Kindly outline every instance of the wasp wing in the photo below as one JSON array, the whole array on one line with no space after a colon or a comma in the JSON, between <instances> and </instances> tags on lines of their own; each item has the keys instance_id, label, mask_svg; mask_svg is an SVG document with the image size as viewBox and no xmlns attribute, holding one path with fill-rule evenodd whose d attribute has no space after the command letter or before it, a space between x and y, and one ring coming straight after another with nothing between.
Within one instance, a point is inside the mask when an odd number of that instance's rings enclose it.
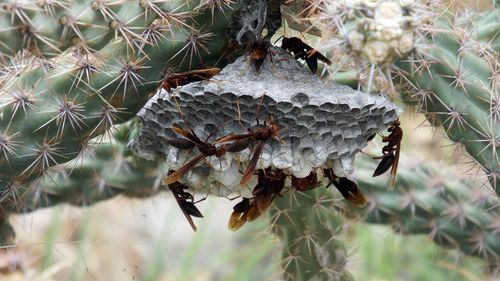
<instances>
[{"instance_id":1,"label":"wasp wing","mask_svg":"<svg viewBox=\"0 0 500 281\"><path fill-rule=\"evenodd\" d=\"M167 176L166 181L165 181L167 185L176 182L186 173L192 168L198 164L199 162L205 158L205 154L200 154L194 158L187 163L179 169Z\"/></svg>"},{"instance_id":2,"label":"wasp wing","mask_svg":"<svg viewBox=\"0 0 500 281\"><path fill-rule=\"evenodd\" d=\"M375 170L372 176L373 177L379 176L380 175L386 172L390 169L394 162L395 156L393 152L389 153L384 156L379 164Z\"/></svg>"},{"instance_id":3,"label":"wasp wing","mask_svg":"<svg viewBox=\"0 0 500 281\"><path fill-rule=\"evenodd\" d=\"M240 185L245 185L250 179L253 175L254 174L258 159L259 159L262 152L264 146L264 142L260 142L254 150L253 155L247 168L240 182Z\"/></svg>"}]
</instances>

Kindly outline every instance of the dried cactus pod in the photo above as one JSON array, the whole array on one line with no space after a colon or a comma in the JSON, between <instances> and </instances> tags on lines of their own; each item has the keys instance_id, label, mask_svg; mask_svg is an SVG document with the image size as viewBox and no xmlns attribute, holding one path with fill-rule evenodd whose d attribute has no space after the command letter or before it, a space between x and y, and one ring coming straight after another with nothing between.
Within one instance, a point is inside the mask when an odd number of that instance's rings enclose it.
<instances>
[{"instance_id":1,"label":"dried cactus pod","mask_svg":"<svg viewBox=\"0 0 500 281\"><path fill-rule=\"evenodd\" d=\"M210 80L192 83L172 90L158 92L138 114L143 124L141 134L129 145L136 153L146 158L165 157L171 169L178 169L199 154L198 149L178 149L167 144L165 138L180 138L171 128L175 126L187 130L192 129L199 138L209 142L230 134L244 134L270 123L277 125L280 129L279 137L267 140L257 164L257 169L279 169L298 178L306 178L314 169L330 167L337 176L345 176L353 171L353 161L356 154L365 147L370 136L383 130L397 118L401 110L385 97L366 94L338 84L326 83L306 70L286 51L272 47L258 73L246 56L242 56ZM207 182L211 192L218 196L226 196L234 192L251 198L251 189L258 183L255 175L244 187L240 186L241 170L247 167L251 157L252 148L259 143L253 141L253 145L238 153L226 153L221 157L209 156L180 180L194 188L202 188Z\"/></svg>"}]
</instances>

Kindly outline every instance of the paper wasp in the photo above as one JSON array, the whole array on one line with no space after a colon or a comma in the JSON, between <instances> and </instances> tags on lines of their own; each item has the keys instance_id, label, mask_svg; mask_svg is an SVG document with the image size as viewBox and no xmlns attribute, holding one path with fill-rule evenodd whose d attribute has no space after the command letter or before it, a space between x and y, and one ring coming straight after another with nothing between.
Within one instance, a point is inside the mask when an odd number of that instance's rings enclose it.
<instances>
[{"instance_id":1,"label":"paper wasp","mask_svg":"<svg viewBox=\"0 0 500 281\"><path fill-rule=\"evenodd\" d=\"M257 163L260 156L263 150L266 141L272 138L279 139L283 144L283 142L279 136L280 131L281 131L275 122L271 119L268 125L266 121L264 123L264 127L261 127L254 130L248 129L248 133L236 135L232 134L222 137L215 141L216 143L236 142L240 144L233 144L233 146L240 148L245 146L249 148L251 140L255 140L259 142L253 149L251 159L247 168L241 180L240 185L245 185L250 179L254 174ZM263 95L257 109L256 118L257 126L259 126L259 120L260 108L263 101L264 95Z\"/></svg>"},{"instance_id":2,"label":"paper wasp","mask_svg":"<svg viewBox=\"0 0 500 281\"><path fill-rule=\"evenodd\" d=\"M316 50L302 41L300 38L294 37L286 38L288 37L283 37L282 42L281 48L286 50L290 52L294 55L296 59L301 59L305 60L309 68L314 75L317 71L318 65L318 59L330 66L332 62L327 58Z\"/></svg>"},{"instance_id":3,"label":"paper wasp","mask_svg":"<svg viewBox=\"0 0 500 281\"><path fill-rule=\"evenodd\" d=\"M310 190L318 187L319 183L317 179L317 175L315 171L311 171L311 172L307 177L303 178L298 178L292 175L292 179L291 184L294 189L302 192Z\"/></svg>"},{"instance_id":4,"label":"paper wasp","mask_svg":"<svg viewBox=\"0 0 500 281\"><path fill-rule=\"evenodd\" d=\"M247 221L253 221L266 211L273 201L281 192L285 186L286 175L280 170L273 172L269 169L258 171L258 183L253 190L253 198L243 198L243 200L234 206L228 225L231 230L235 231L242 227Z\"/></svg>"},{"instance_id":5,"label":"paper wasp","mask_svg":"<svg viewBox=\"0 0 500 281\"><path fill-rule=\"evenodd\" d=\"M269 53L269 50L271 46L270 42L266 40L261 39L259 40L254 41L250 47L249 53L250 57L254 64L256 71L259 72L262 65L266 57Z\"/></svg>"},{"instance_id":6,"label":"paper wasp","mask_svg":"<svg viewBox=\"0 0 500 281\"><path fill-rule=\"evenodd\" d=\"M161 87L167 91L169 91L174 88L188 84L197 81L208 80L212 77L220 72L220 68L207 68L205 69L201 69L193 70L181 73L175 73L168 75L164 78Z\"/></svg>"},{"instance_id":7,"label":"paper wasp","mask_svg":"<svg viewBox=\"0 0 500 281\"><path fill-rule=\"evenodd\" d=\"M326 188L327 188L332 184L334 185L345 199L351 203L359 207L365 207L368 203L366 199L361 191L355 182L345 177L340 177L336 176L331 168L326 168L328 169L323 169L324 176L328 178L330 182L329 183Z\"/></svg>"},{"instance_id":8,"label":"paper wasp","mask_svg":"<svg viewBox=\"0 0 500 281\"><path fill-rule=\"evenodd\" d=\"M233 211L230 217L229 221L228 226L230 230L235 231L239 229L248 221L253 221L261 215L255 202L253 198L243 198L241 202L237 203L233 208Z\"/></svg>"},{"instance_id":9,"label":"paper wasp","mask_svg":"<svg viewBox=\"0 0 500 281\"><path fill-rule=\"evenodd\" d=\"M231 141L239 142L243 146L248 147L251 140L255 140L259 142L254 148L252 152L252 156L249 164L241 180L240 185L245 185L250 179L253 175L259 158L263 150L266 141L272 138L278 138L280 132L279 128L272 120L269 125L265 122L263 127L252 130L245 134L236 135L232 134L228 135L217 140L216 143L233 142ZM234 145L239 147L241 145ZM257 122L257 126L259 125ZM244 145L242 144L247 143Z\"/></svg>"},{"instance_id":10,"label":"paper wasp","mask_svg":"<svg viewBox=\"0 0 500 281\"><path fill-rule=\"evenodd\" d=\"M281 193L285 186L286 175L283 171L279 170L272 172L270 168L258 171L258 183L254 188L252 193L254 197L254 200L258 208L259 212L264 213L271 204L276 197Z\"/></svg>"},{"instance_id":11,"label":"paper wasp","mask_svg":"<svg viewBox=\"0 0 500 281\"><path fill-rule=\"evenodd\" d=\"M193 195L183 190L188 189L187 186L176 181L167 185L173 194L181 210L194 231L195 231L196 233L197 229L193 221L192 217L197 217L202 218L203 216L199 210L195 205L194 199ZM169 174L173 173L169 170Z\"/></svg>"},{"instance_id":12,"label":"paper wasp","mask_svg":"<svg viewBox=\"0 0 500 281\"><path fill-rule=\"evenodd\" d=\"M403 136L403 131L400 125L399 118L392 123L388 129L389 135L382 138L382 142L387 143L382 149L382 156L378 157L374 157L374 159L382 159L381 161L373 173L373 177L378 176L388 171L392 166L391 173L391 177L390 182L388 187L392 189L395 183L398 165L400 153L401 143Z\"/></svg>"},{"instance_id":13,"label":"paper wasp","mask_svg":"<svg viewBox=\"0 0 500 281\"><path fill-rule=\"evenodd\" d=\"M218 158L222 157L227 152L238 152L246 148L247 144L240 141L236 141L232 143L222 145L218 147L211 143L207 142L208 138L212 135L210 134L205 141L201 140L192 130L186 131L177 127L172 127L172 130L184 137L186 139L178 138L165 138L167 143L177 148L186 150L194 148L196 146L200 152L199 154L189 161L176 171L169 175L166 180L166 184L171 184L178 181L183 175L205 158L211 156L215 156Z\"/></svg>"}]
</instances>

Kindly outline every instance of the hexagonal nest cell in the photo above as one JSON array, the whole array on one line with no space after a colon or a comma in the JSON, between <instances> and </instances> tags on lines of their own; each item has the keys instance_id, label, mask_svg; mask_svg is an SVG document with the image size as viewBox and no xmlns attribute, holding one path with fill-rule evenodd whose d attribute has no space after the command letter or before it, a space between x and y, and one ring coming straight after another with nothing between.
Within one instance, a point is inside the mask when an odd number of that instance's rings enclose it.
<instances>
[{"instance_id":1,"label":"hexagonal nest cell","mask_svg":"<svg viewBox=\"0 0 500 281\"><path fill-rule=\"evenodd\" d=\"M273 122L281 129L280 136L283 142L273 138L266 141L256 169L279 169L296 178L304 178L317 169L332 168L335 175L343 177L353 172L353 161L356 154L367 145L369 137L387 128L400 115L401 109L383 96L367 94L339 84L325 82L302 67L292 55L279 48L272 47L260 70L256 71L248 56L242 56L208 81L195 82L169 91L160 90L144 107L138 114L143 124L142 133L129 145L135 152L145 158L165 157L171 169L178 169L199 153L198 149L180 150L167 144L164 137L175 138L181 137L171 129L174 125L185 130L191 128L200 139L212 142L218 138L230 134L242 134ZM251 198L251 190L257 183L257 176L253 177L246 186L240 186L240 181L252 155L252 149L258 142L254 141L252 146L238 153L227 153L219 158L213 156L207 157L185 175L180 181L193 188L201 188L208 184L210 191L218 196L226 196L234 192Z\"/></svg>"}]
</instances>

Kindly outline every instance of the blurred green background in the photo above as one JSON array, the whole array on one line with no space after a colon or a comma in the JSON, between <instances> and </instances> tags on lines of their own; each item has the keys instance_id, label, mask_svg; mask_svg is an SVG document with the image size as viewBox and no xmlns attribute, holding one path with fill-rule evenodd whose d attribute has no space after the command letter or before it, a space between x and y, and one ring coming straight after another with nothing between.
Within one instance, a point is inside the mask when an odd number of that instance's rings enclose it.
<instances>
[{"instance_id":1,"label":"blurred green background","mask_svg":"<svg viewBox=\"0 0 500 281\"><path fill-rule=\"evenodd\" d=\"M264 218L249 224L237 232L231 233L226 226L231 204L224 199L208 199L201 208L206 216L204 220L198 221L199 231L194 234L178 209L174 200L165 193L154 198L142 201L118 198L86 210L68 207L60 207L17 217L14 221L20 239L18 257L29 261L29 267L24 273L12 274L9 280L172 280L180 281L199 280L280 280L279 242L265 230L267 225ZM340 238L347 243L351 256L347 265L356 280L488 280L480 274L483 264L480 259L462 256L458 252L444 250L424 236L400 236L386 226L351 224Z\"/></svg>"}]
</instances>

